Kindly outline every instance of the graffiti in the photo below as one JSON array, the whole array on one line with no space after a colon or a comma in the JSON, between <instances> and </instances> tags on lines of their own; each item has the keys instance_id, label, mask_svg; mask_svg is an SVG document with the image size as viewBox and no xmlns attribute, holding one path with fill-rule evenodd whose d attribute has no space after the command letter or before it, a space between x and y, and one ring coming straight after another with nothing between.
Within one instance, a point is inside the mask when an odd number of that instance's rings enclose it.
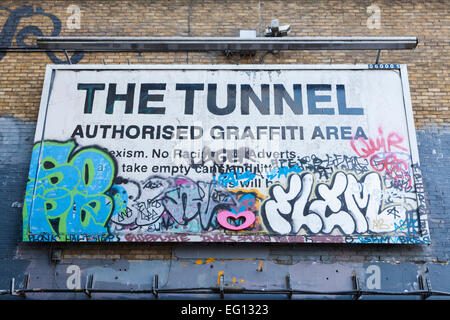
<instances>
[{"instance_id":1,"label":"graffiti","mask_svg":"<svg viewBox=\"0 0 450 320\"><path fill-rule=\"evenodd\" d=\"M231 230L242 230L247 228L251 226L254 222L256 218L254 214L250 211L245 211L235 214L231 212L226 210L222 210L217 217L219 224L225 228ZM233 221L239 222L237 223ZM243 217L243 222L242 220Z\"/></svg>"},{"instance_id":2,"label":"graffiti","mask_svg":"<svg viewBox=\"0 0 450 320\"><path fill-rule=\"evenodd\" d=\"M333 168L326 160L318 158L315 154L309 156L305 156L301 158L299 156L297 161L290 159L279 159L281 166L287 165L289 167L294 167L298 166L301 170L310 172L316 174L321 178L323 177L327 179L332 175Z\"/></svg>"},{"instance_id":3,"label":"graffiti","mask_svg":"<svg viewBox=\"0 0 450 320\"><path fill-rule=\"evenodd\" d=\"M191 240L188 236L180 234L181 235L175 234L133 234L129 233L125 235L125 241L130 242L187 242Z\"/></svg>"},{"instance_id":4,"label":"graffiti","mask_svg":"<svg viewBox=\"0 0 450 320\"><path fill-rule=\"evenodd\" d=\"M203 230L207 230L213 221L213 216L221 206L225 209L224 205L229 204L231 200L226 192L215 188L215 183L195 182L187 178L175 178L168 191L165 192L163 202L165 208L170 215L178 224L185 225L195 217L199 218L200 224Z\"/></svg>"},{"instance_id":5,"label":"graffiti","mask_svg":"<svg viewBox=\"0 0 450 320\"><path fill-rule=\"evenodd\" d=\"M392 132L384 139L382 127L378 127L379 136L375 139L370 139L366 140L360 137L356 140L352 139L350 143L352 148L359 157L365 158L369 159L370 166L376 171L385 174L385 179L392 180L392 187L402 190L408 191L412 189L412 179L410 171L410 155L404 152L409 151L401 145L404 139L399 134Z\"/></svg>"},{"instance_id":6,"label":"graffiti","mask_svg":"<svg viewBox=\"0 0 450 320\"><path fill-rule=\"evenodd\" d=\"M387 138L384 138L382 128L379 126L378 131L380 136L375 139L375 140L371 138L366 141L364 138L360 137L357 140L353 139L350 141L351 146L358 156L363 158L367 158L373 155L378 152L382 149L385 153L388 152L392 152L392 149L398 149L407 152L408 150L400 145L404 139L398 134L394 132L390 133ZM356 145L358 141L361 144Z\"/></svg>"},{"instance_id":7,"label":"graffiti","mask_svg":"<svg viewBox=\"0 0 450 320\"><path fill-rule=\"evenodd\" d=\"M266 173L266 175L269 180L273 180L275 178L279 178L283 176L286 177L291 173L296 172L294 173L298 173L302 171L302 169L300 166L296 165L292 167L281 166L273 169L271 171Z\"/></svg>"},{"instance_id":8,"label":"graffiti","mask_svg":"<svg viewBox=\"0 0 450 320\"><path fill-rule=\"evenodd\" d=\"M106 194L112 185L115 172L115 163L108 153L96 147L81 148L77 150L75 141L61 142L48 141L35 144L32 153L23 211L24 229L24 240L32 241L31 234L49 234L61 241L71 241L68 236L85 234L102 236L109 235L106 224L113 210L112 198Z\"/></svg>"},{"instance_id":9,"label":"graffiti","mask_svg":"<svg viewBox=\"0 0 450 320\"><path fill-rule=\"evenodd\" d=\"M217 217L219 224L223 227L230 230L243 230L248 228L253 225L256 219L255 211L256 213L259 207L259 203L260 197L256 193L244 191L238 191L232 194L236 197L236 205L231 205L229 210L224 210L220 211Z\"/></svg>"},{"instance_id":10,"label":"graffiti","mask_svg":"<svg viewBox=\"0 0 450 320\"><path fill-rule=\"evenodd\" d=\"M357 172L365 172L359 175L352 171L343 171L332 166L329 179L325 179L316 171L303 170L312 163L329 165L341 157L327 155L323 160L314 155L301 158L308 160L300 166L281 166L265 172L268 179L287 178L281 182L273 182L267 185L268 194L262 194L256 189L250 189L247 180L258 175L252 170L230 167L230 171L210 180L194 180L185 175L169 176L151 175L140 181L118 176L119 166L111 153L97 146L80 147L73 139L65 142L51 141L37 142L33 148L23 211L23 236L25 241L98 241L102 242L123 241L198 241L193 239L201 239L206 242L245 241L238 236L258 237L263 233L270 242L333 242L376 243L406 243L408 238L420 239L411 241L426 241L427 231L423 231L424 198L421 189L421 175L419 169L414 169L414 177L418 183L415 190L395 187L392 179L382 176L392 168L384 163L379 170L369 170L370 161L358 162L350 157L347 163L358 164ZM378 156L384 153L378 152L371 155ZM242 189L232 188L238 185L242 185ZM417 200L422 207L417 208Z\"/></svg>"},{"instance_id":11,"label":"graffiti","mask_svg":"<svg viewBox=\"0 0 450 320\"><path fill-rule=\"evenodd\" d=\"M363 176L358 180L353 174L337 171L333 176L330 184L322 183L314 185L314 177L312 173L292 174L288 179L286 189L278 184L271 187L269 191L269 196L261 206L261 215L265 225L271 233L283 234L297 234L301 228L305 228L312 234L322 233L329 234L336 228L343 234L364 233L368 232L379 233L394 232L394 222L405 218L406 210L403 205L392 204L385 207L382 199L383 183L379 173L371 172ZM313 192L315 196L310 201ZM394 209L397 214L392 214Z\"/></svg>"},{"instance_id":12,"label":"graffiti","mask_svg":"<svg viewBox=\"0 0 450 320\"><path fill-rule=\"evenodd\" d=\"M421 236L428 236L429 239L428 225L425 194L423 180L421 170L418 164L416 164L412 166L413 168L413 173L415 184L416 193L417 209L418 217L420 228L420 232Z\"/></svg>"},{"instance_id":13,"label":"graffiti","mask_svg":"<svg viewBox=\"0 0 450 320\"><path fill-rule=\"evenodd\" d=\"M158 176L150 176L144 181L139 183L123 179L116 179L116 184L110 189L115 202L115 213L111 218L111 229L119 231L126 230L131 231L135 230L140 231L145 227L145 232L153 232L166 231L187 233L218 230L222 227L231 230L241 230L249 228L254 224L260 198L252 192L237 190L230 191L225 188L217 181L204 182L200 181L195 181L183 176L165 178Z\"/></svg>"},{"instance_id":14,"label":"graffiti","mask_svg":"<svg viewBox=\"0 0 450 320\"><path fill-rule=\"evenodd\" d=\"M404 220L399 220L398 222L394 222L394 227L396 232L400 233L404 233L410 235L418 235L420 230L419 227L419 223L418 219L408 219Z\"/></svg>"},{"instance_id":15,"label":"graffiti","mask_svg":"<svg viewBox=\"0 0 450 320\"><path fill-rule=\"evenodd\" d=\"M235 149L223 149L211 150L208 146L204 146L201 151L193 152L184 151L180 149L174 149L173 154L174 159L178 158L182 158L194 168L200 167L205 165L206 163L210 162L214 165L222 166L226 160L232 163L238 163L243 164L245 160L255 162L256 154L255 150L247 147L242 147Z\"/></svg>"},{"instance_id":16,"label":"graffiti","mask_svg":"<svg viewBox=\"0 0 450 320\"><path fill-rule=\"evenodd\" d=\"M114 215L112 215L111 220L114 224L119 225L127 226L128 229L151 224L158 220L163 213L161 201L157 199L157 197L161 191L157 184L165 182L161 179L155 178L154 181L144 181L142 188L139 183L118 177L115 181L115 185L111 189L110 193L114 200L116 211Z\"/></svg>"},{"instance_id":17,"label":"graffiti","mask_svg":"<svg viewBox=\"0 0 450 320\"><path fill-rule=\"evenodd\" d=\"M311 242L320 243L334 242L341 243L349 242L350 237L336 236L309 236L299 235L291 236L263 235L247 234L243 235L235 234L213 233L185 234L133 234L129 233L124 236L125 241L132 242L209 242L213 243L218 242L230 242L243 243L243 242L254 243L313 243Z\"/></svg>"},{"instance_id":18,"label":"graffiti","mask_svg":"<svg viewBox=\"0 0 450 320\"><path fill-rule=\"evenodd\" d=\"M420 238L404 236L378 236L372 235L374 236L345 237L345 243L356 243L367 244L371 243L376 244L430 244L430 238L428 236Z\"/></svg>"},{"instance_id":19,"label":"graffiti","mask_svg":"<svg viewBox=\"0 0 450 320\"><path fill-rule=\"evenodd\" d=\"M376 172L385 172L385 179L392 180L392 187L396 188L400 190L404 190L408 191L412 189L412 179L409 168L408 160L401 159L402 156L408 159L410 158L409 154L388 152L389 153L378 153L371 156L370 161L371 166Z\"/></svg>"},{"instance_id":20,"label":"graffiti","mask_svg":"<svg viewBox=\"0 0 450 320\"><path fill-rule=\"evenodd\" d=\"M326 159L327 165L339 170L353 171L354 173L359 175L365 173L369 171L368 166L367 160L354 156L343 155L337 154L331 154L333 155L326 154Z\"/></svg>"},{"instance_id":21,"label":"graffiti","mask_svg":"<svg viewBox=\"0 0 450 320\"><path fill-rule=\"evenodd\" d=\"M249 170L242 173L241 174L239 169L238 168L236 172L232 171L219 175L218 178L219 183L225 186L229 184L233 187L238 186L239 181L242 181L243 185L244 185L248 184L251 180L255 178L256 174L253 173Z\"/></svg>"},{"instance_id":22,"label":"graffiti","mask_svg":"<svg viewBox=\"0 0 450 320\"><path fill-rule=\"evenodd\" d=\"M214 180L209 182L195 181L183 176L165 178L158 176L151 176L141 183L115 176L116 166L113 160L106 152L96 148L84 148L76 151L75 141L61 142L46 141L35 145L32 157L24 211L24 239L31 241L111 241L117 238L113 236L118 232L141 232L148 233L166 231L187 233L217 230L223 228L236 231L255 227L256 215L260 198L255 193L238 190L230 191Z\"/></svg>"},{"instance_id":23,"label":"graffiti","mask_svg":"<svg viewBox=\"0 0 450 320\"><path fill-rule=\"evenodd\" d=\"M53 30L50 36L58 36L61 31L61 21L55 16L45 12L41 7L33 8L33 6L25 5L12 10L0 5L0 10L8 11L9 15L0 33L0 47L5 48L10 48L15 36L17 46L23 48L34 48L36 47L26 43L27 38L31 36L38 37L44 36L43 32L37 26L31 25L25 26L16 33L22 19L29 18L35 16L43 16L49 18L53 25ZM51 61L56 64L66 64L70 63L66 59L61 60L52 52L46 52ZM71 64L76 64L82 59L84 54L80 52L75 52L70 58ZM6 54L6 52L0 52L0 60L2 60Z\"/></svg>"},{"instance_id":24,"label":"graffiti","mask_svg":"<svg viewBox=\"0 0 450 320\"><path fill-rule=\"evenodd\" d=\"M297 159L279 159L280 164L287 164L287 166L291 168L296 167L300 169L295 172L306 171L316 174L319 179L322 178L329 179L335 170L339 170L352 171L356 174L360 175L369 171L369 160L356 156L352 156L337 154L326 154L321 157L313 153L312 155L304 156L303 157L297 156Z\"/></svg>"},{"instance_id":25,"label":"graffiti","mask_svg":"<svg viewBox=\"0 0 450 320\"><path fill-rule=\"evenodd\" d=\"M88 234L84 233L78 234L58 234L60 235L45 233L41 233L37 234L31 233L27 233L28 238L24 241L35 242L58 242L62 241L67 242L113 242L120 241L120 237L112 234Z\"/></svg>"}]
</instances>

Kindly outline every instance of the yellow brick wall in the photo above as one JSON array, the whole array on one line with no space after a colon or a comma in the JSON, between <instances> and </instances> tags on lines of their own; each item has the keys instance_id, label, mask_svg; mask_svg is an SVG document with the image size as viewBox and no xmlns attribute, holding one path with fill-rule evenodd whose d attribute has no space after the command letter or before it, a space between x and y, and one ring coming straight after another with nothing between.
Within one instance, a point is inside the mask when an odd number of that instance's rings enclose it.
<instances>
[{"instance_id":1,"label":"yellow brick wall","mask_svg":"<svg viewBox=\"0 0 450 320\"><path fill-rule=\"evenodd\" d=\"M129 243L123 244L114 243L106 245L77 243L76 245L69 245L61 247L62 251L62 258L65 259L79 258L100 259L110 259L143 260L167 260L172 258L172 245L168 244L154 243L150 245L146 244L133 244Z\"/></svg>"},{"instance_id":2,"label":"yellow brick wall","mask_svg":"<svg viewBox=\"0 0 450 320\"><path fill-rule=\"evenodd\" d=\"M218 1L183 0L175 1L154 1L41 1L37 2L23 1L2 1L0 5L12 11L26 5L32 5L34 10L42 10L57 17L61 23L61 36L85 35L90 36L237 36L240 29L253 29L262 32L270 23L271 19L278 18L281 24L288 23L293 27L290 36L419 36L419 45L414 51L382 51L380 63L404 63L408 65L415 120L418 128L431 120L439 125L449 122L450 114L448 108L450 100L449 78L450 6L448 1L259 1L252 0ZM52 62L45 53L22 53L8 52L0 62L0 114L34 121L37 115L45 65ZM263 52L258 53L254 58L234 56L228 58L217 52L205 53L86 53L80 63L121 64L188 63L193 64L208 63L259 63ZM373 63L377 54L373 51L330 51L302 52L284 51L274 55L270 53L264 57L264 63L306 64L314 63ZM42 15L34 15L18 20L15 35L26 26L37 26L44 35L50 35L54 28L50 18ZM380 8L380 29L369 29L367 25L367 7L374 4ZM67 22L72 14L67 12L69 5L77 5L80 9L80 29L68 29ZM0 18L0 25L4 25L10 13L3 8ZM65 59L64 54L57 52L58 59ZM35 41L32 35L27 42L31 44ZM16 45L15 36L10 45Z\"/></svg>"},{"instance_id":3,"label":"yellow brick wall","mask_svg":"<svg viewBox=\"0 0 450 320\"><path fill-rule=\"evenodd\" d=\"M417 128L431 120L439 125L448 122L450 115L448 108L450 100L449 77L450 7L447 1L325 1L187 1L39 1L39 5L31 3L36 11L38 6L45 12L56 16L61 22L61 36L85 35L104 36L237 36L240 29L256 29L261 33L274 17L282 23L289 23L292 27L291 36L419 36L420 43L414 51L386 51L381 54L381 63L408 63L413 104ZM0 114L7 114L24 119L36 120L45 65L51 62L45 53L20 53L8 52L0 62ZM90 53L85 55L80 63L135 63L139 64L166 63L259 63L262 52L252 58L235 56L228 58L216 52L212 53ZM372 51L346 51L296 52L287 51L265 56L264 63L310 64L315 63L374 63L376 53ZM15 34L28 25L36 26L47 36L53 31L53 22L42 14L19 19ZM369 29L367 25L368 14L366 8L373 4L380 8L380 29ZM66 23L72 14L67 12L68 5L77 5L80 9L80 29L69 29ZM30 1L2 1L2 6L12 11L24 5L30 5ZM1 10L0 25L4 25L8 16L7 10ZM59 59L64 59L64 54L58 53ZM33 43L32 36L27 43ZM11 46L17 41L14 37Z\"/></svg>"},{"instance_id":4,"label":"yellow brick wall","mask_svg":"<svg viewBox=\"0 0 450 320\"><path fill-rule=\"evenodd\" d=\"M450 75L450 5L448 0L438 1L425 0L409 1L328 1L324 0L306 1L269 1L245 0L223 1L180 0L176 1L54 1L9 1L0 2L0 23L3 46L15 46L20 32L31 25L40 29L43 35L51 35L55 25L48 16L37 14L12 21L13 14L23 6L33 6L33 11L41 10L56 17L61 22L61 36L239 36L239 29L252 29L262 33L273 18L278 18L281 24L290 24L292 29L290 36L419 36L419 45L415 50L393 51L382 51L379 63L399 63L408 65L411 92L416 128L420 128L431 121L438 126L449 123L450 117ZM80 62L84 64L239 64L257 63L273 64L332 64L374 63L377 51L285 51L272 54L257 53L254 57L226 56L218 52L196 53L86 53ZM7 52L0 61L0 116L10 116L36 122L39 107L45 67L52 62L45 52L20 53L16 52ZM81 257L86 255L92 258L121 258L134 259L171 258L172 245L153 245L148 247L122 244L105 248L100 245L78 246L74 248L66 245L63 253L65 257ZM380 9L380 29L369 29L367 23L368 16L367 7L377 5ZM67 22L71 15L66 11L71 4L81 8L79 29L68 29ZM63 53L55 53L60 60L66 59ZM31 35L26 43L33 44L35 38Z\"/></svg>"}]
</instances>

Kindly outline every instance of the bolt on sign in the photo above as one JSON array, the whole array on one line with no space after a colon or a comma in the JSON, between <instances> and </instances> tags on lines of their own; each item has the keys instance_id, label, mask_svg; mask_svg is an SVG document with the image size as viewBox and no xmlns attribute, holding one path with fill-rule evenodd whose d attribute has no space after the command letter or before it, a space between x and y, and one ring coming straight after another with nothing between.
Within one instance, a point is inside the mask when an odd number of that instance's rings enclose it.
<instances>
[{"instance_id":1,"label":"bolt on sign","mask_svg":"<svg viewBox=\"0 0 450 320\"><path fill-rule=\"evenodd\" d=\"M420 171L406 65L251 65L239 66L217 65L76 65L48 65L46 72L23 210L23 241L66 242L159 242L305 242L430 244L422 178Z\"/></svg>"}]
</instances>

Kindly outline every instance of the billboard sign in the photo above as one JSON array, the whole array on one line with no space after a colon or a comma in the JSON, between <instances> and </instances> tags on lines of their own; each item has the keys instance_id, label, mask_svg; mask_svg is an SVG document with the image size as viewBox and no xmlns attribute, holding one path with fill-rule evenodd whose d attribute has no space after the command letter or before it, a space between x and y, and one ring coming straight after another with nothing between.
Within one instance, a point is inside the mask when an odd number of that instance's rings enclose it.
<instances>
[{"instance_id":1,"label":"billboard sign","mask_svg":"<svg viewBox=\"0 0 450 320\"><path fill-rule=\"evenodd\" d=\"M401 65L129 65L49 65L46 72L23 210L23 241L178 242L311 242L370 243L430 243L406 68Z\"/></svg>"}]
</instances>

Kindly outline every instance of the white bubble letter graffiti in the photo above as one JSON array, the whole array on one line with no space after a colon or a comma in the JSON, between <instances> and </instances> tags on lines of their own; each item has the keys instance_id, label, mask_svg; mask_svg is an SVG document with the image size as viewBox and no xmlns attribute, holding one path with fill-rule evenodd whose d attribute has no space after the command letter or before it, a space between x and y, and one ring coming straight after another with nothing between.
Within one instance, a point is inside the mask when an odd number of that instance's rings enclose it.
<instances>
[{"instance_id":1,"label":"white bubble letter graffiti","mask_svg":"<svg viewBox=\"0 0 450 320\"><path fill-rule=\"evenodd\" d=\"M365 217L370 217L375 219L378 214L381 204L381 200L382 182L380 176L376 173L369 173L359 182L353 175L349 174L347 175L348 185L344 195L345 195L345 200L349 214L352 216L356 223L356 233L362 233L367 232L368 228L368 224ZM362 212L361 209L365 209L365 216Z\"/></svg>"},{"instance_id":2,"label":"white bubble letter graffiti","mask_svg":"<svg viewBox=\"0 0 450 320\"><path fill-rule=\"evenodd\" d=\"M278 185L274 186L271 190L271 196L269 200L264 203L262 208L270 228L275 232L280 234L297 233L303 225L307 226L312 232L316 233L320 231L322 227L322 222L319 216L313 213L305 215L305 207L311 193L314 179L312 174L308 173L301 177L297 174L293 174L289 177L286 191L282 186Z\"/></svg>"},{"instance_id":3,"label":"white bubble letter graffiti","mask_svg":"<svg viewBox=\"0 0 450 320\"><path fill-rule=\"evenodd\" d=\"M354 232L355 227L355 223L352 217L346 211L341 211L342 203L339 198L341 194L343 194L347 186L347 178L346 174L342 172L338 172L334 177L333 181L329 187L325 184L319 184L316 190L321 199L313 200L310 207L310 212L318 214L321 218L323 222L323 233L330 233L337 226L346 234L350 234Z\"/></svg>"}]
</instances>

